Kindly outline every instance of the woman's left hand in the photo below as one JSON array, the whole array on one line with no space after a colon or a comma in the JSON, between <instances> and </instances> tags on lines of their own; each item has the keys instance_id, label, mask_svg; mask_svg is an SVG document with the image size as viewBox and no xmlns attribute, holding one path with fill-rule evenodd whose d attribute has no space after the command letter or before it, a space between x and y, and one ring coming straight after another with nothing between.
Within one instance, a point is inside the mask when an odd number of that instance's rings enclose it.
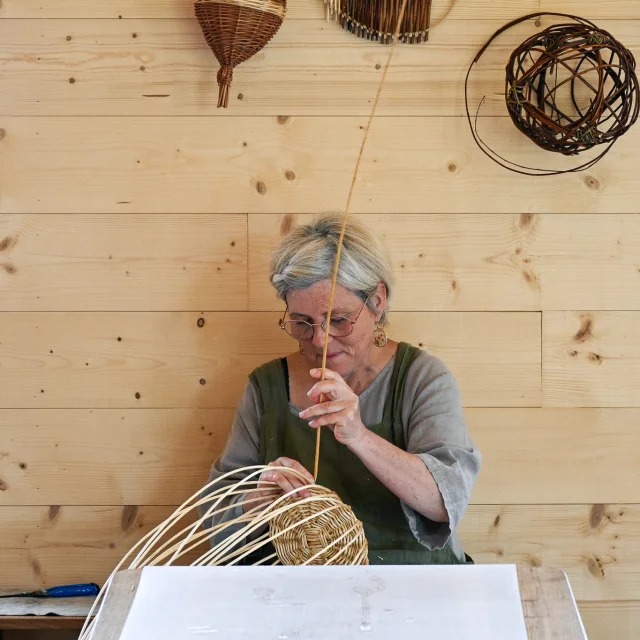
<instances>
[{"instance_id":1,"label":"woman's left hand","mask_svg":"<svg viewBox=\"0 0 640 640\"><path fill-rule=\"evenodd\" d=\"M342 443L348 445L360 439L367 430L360 418L359 399L339 374L326 368L324 381L318 381L307 394L316 404L300 413L300 417L306 420L312 419L308 424L313 428L328 426L333 432L337 440ZM313 378L321 378L321 369L312 369L310 373ZM320 402L320 395L324 395L323 402Z\"/></svg>"}]
</instances>

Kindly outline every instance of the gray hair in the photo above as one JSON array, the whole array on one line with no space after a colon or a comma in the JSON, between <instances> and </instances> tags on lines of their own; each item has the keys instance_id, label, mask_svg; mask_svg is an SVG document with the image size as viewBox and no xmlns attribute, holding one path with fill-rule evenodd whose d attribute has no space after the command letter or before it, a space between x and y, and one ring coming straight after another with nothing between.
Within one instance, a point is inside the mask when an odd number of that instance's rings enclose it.
<instances>
[{"instance_id":1,"label":"gray hair","mask_svg":"<svg viewBox=\"0 0 640 640\"><path fill-rule=\"evenodd\" d=\"M276 251L272 254L270 280L279 298L286 302L286 294L291 290L305 289L320 281L333 278L336 255L343 219L342 214L322 214L308 224L295 227L284 239ZM386 324L388 308L393 286L393 275L390 260L382 241L356 220L349 217L347 221L338 271L337 283L359 296L363 301L373 294L381 281L385 285L387 294L387 305L382 314L381 321ZM366 305L376 314L381 312L370 299Z\"/></svg>"}]
</instances>

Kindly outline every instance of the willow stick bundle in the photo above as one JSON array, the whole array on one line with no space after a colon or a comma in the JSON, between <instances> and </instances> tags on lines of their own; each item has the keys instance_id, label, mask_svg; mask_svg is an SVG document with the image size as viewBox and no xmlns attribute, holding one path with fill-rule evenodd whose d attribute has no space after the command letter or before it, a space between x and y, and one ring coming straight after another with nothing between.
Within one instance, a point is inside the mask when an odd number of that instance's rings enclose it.
<instances>
[{"instance_id":1,"label":"willow stick bundle","mask_svg":"<svg viewBox=\"0 0 640 640\"><path fill-rule=\"evenodd\" d=\"M193 495L132 547L114 569L102 588L88 615L80 635L80 640L89 640L94 633L96 618L91 618L100 608L117 572L151 566L170 566L186 556L191 557L196 549L232 527L242 525L239 530L223 537L190 562L189 566L235 565L270 543L277 550L253 564L278 564L283 556L292 564L368 564L368 546L361 523L336 494L325 488L310 484L278 497L265 507L261 504L252 507L241 516L206 529L202 526L209 519L222 513L262 501L263 497L230 502L234 496L242 496L255 489L279 491L276 484L254 479L266 470L285 472L296 475L305 483L305 476L291 468L257 465L224 474ZM196 521L172 533L179 523L195 513L205 504L207 510ZM333 536L328 543L325 536L313 536L313 530L326 532L326 518L332 519ZM215 486L239 473L248 473L242 480L228 486ZM305 488L312 494L307 498L299 498L295 495ZM296 562L301 550L306 557Z\"/></svg>"}]
</instances>

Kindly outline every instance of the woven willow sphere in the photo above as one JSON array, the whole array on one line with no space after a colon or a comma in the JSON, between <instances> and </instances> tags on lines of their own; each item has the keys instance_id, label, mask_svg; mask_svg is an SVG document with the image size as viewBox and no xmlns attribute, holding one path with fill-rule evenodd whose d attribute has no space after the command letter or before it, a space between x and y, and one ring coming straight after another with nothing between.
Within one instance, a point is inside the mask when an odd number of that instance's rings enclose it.
<instances>
[{"instance_id":1,"label":"woven willow sphere","mask_svg":"<svg viewBox=\"0 0 640 640\"><path fill-rule=\"evenodd\" d=\"M239 64L247 60L264 48L280 28L286 13L286 0L196 0L194 4L195 13L207 42L221 66L217 76L219 91L218 107L228 107L229 91L233 76L233 69Z\"/></svg>"},{"instance_id":2,"label":"woven willow sphere","mask_svg":"<svg viewBox=\"0 0 640 640\"><path fill-rule=\"evenodd\" d=\"M362 524L356 517L351 508L343 503L337 494L321 486L314 486L309 488L310 495L321 499L311 501L297 500L291 496L278 505L292 507L270 521L270 534L280 562L286 565L300 565L306 563L314 565L321 565L327 563L334 565L368 564L368 546ZM308 517L328 509L327 512L303 522ZM290 528L284 535L274 536Z\"/></svg>"},{"instance_id":3,"label":"woven willow sphere","mask_svg":"<svg viewBox=\"0 0 640 640\"><path fill-rule=\"evenodd\" d=\"M633 54L609 33L577 17L578 23L554 25L529 38L513 52L506 69L506 102L510 117L518 129L539 146L546 150L572 156L602 144L610 144L625 133L637 121L639 109L639 91Z\"/></svg>"}]
</instances>

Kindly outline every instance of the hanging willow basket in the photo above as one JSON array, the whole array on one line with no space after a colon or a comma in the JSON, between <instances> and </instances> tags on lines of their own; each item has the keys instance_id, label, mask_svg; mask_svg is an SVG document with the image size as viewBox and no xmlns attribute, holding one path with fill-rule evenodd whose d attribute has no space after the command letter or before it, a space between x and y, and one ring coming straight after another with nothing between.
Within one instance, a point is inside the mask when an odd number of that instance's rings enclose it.
<instances>
[{"instance_id":1,"label":"hanging willow basket","mask_svg":"<svg viewBox=\"0 0 640 640\"><path fill-rule=\"evenodd\" d=\"M263 49L280 28L286 13L286 0L196 0L194 4L195 13L207 42L221 66L217 76L219 91L218 107L227 107L234 68L250 58Z\"/></svg>"},{"instance_id":2,"label":"hanging willow basket","mask_svg":"<svg viewBox=\"0 0 640 640\"><path fill-rule=\"evenodd\" d=\"M391 43L395 32L403 0L325 0L328 18L336 20L345 30L353 33L359 37L387 44ZM430 24L431 0L408 0L405 12L400 26L399 37L399 42L410 44L425 42L428 38Z\"/></svg>"}]
</instances>

